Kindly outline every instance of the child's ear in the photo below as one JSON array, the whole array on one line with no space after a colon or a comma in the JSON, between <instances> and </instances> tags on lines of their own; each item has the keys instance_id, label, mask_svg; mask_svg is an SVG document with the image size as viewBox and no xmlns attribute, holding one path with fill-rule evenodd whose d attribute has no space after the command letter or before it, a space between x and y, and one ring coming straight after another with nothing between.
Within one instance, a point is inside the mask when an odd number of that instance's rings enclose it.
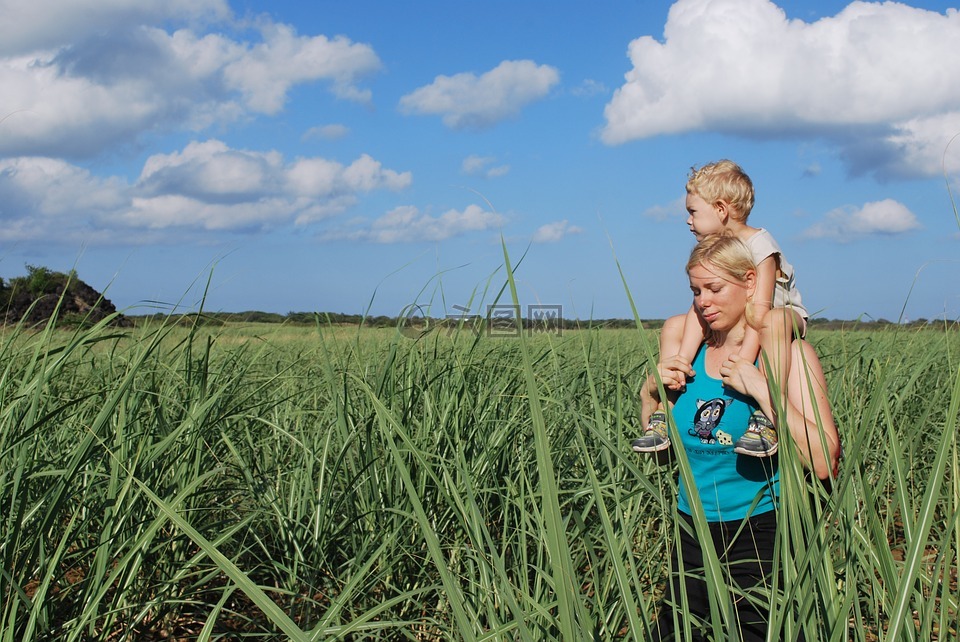
<instances>
[{"instance_id":1,"label":"child's ear","mask_svg":"<svg viewBox=\"0 0 960 642\"><path fill-rule=\"evenodd\" d=\"M730 217L731 211L730 205L726 201L722 200L717 200L714 205L714 207L721 221L725 224Z\"/></svg>"}]
</instances>

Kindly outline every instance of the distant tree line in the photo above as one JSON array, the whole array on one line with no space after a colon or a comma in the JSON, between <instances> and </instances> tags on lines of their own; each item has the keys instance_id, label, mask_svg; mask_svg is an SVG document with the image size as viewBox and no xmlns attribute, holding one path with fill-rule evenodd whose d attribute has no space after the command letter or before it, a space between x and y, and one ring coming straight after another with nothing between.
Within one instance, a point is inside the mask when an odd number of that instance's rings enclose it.
<instances>
[{"instance_id":1,"label":"distant tree line","mask_svg":"<svg viewBox=\"0 0 960 642\"><path fill-rule=\"evenodd\" d=\"M512 306L496 306L486 315L459 313L441 317L419 316L420 309L412 306L419 313L395 316L354 314L334 312L289 312L285 314L256 311L234 312L194 312L176 315L176 322L193 325L222 325L230 323L260 323L305 326L347 326L373 328L450 329L465 329L473 332L521 328L525 331L538 331L588 329L623 329L636 327L635 319L629 318L593 319L583 320L562 318L559 306L530 306L536 312L551 311L552 315L542 314L532 318L519 316L519 308ZM155 320L169 321L172 314L161 312L146 315L126 316L117 314L115 306L101 294L78 278L75 270L65 273L53 271L41 266L26 265L27 275L5 280L0 277L0 309L3 325L22 323L34 325L44 322L56 313L59 324L72 325L98 322L109 315L114 315L113 322L119 326ZM919 318L906 323L891 322L885 319L849 320L814 318L809 321L811 329L881 329L886 327L947 329L956 328L957 322ZM659 329L663 322L661 318L640 321L646 329ZM505 317L496 312L507 312Z\"/></svg>"},{"instance_id":2,"label":"distant tree line","mask_svg":"<svg viewBox=\"0 0 960 642\"><path fill-rule=\"evenodd\" d=\"M184 314L181 318L182 323L214 325L245 323L285 324L299 326L346 326L370 328L453 328L460 327L485 329L491 320L485 317L458 316L438 317L416 317L352 314L333 312L290 312L285 314L256 311L239 312L208 312ZM897 323L885 319L853 320L814 318L809 321L810 328L818 330L863 329L881 329L889 327L942 330L957 327L957 322L919 318L903 323ZM521 318L520 323L523 330L628 329L637 327L635 319L617 318L580 320L563 318L550 320ZM664 319L642 319L644 329L658 330L663 326ZM131 317L134 321L152 319L158 320L165 319L170 315L160 313ZM510 323L517 324L516 319L511 319Z\"/></svg>"}]
</instances>

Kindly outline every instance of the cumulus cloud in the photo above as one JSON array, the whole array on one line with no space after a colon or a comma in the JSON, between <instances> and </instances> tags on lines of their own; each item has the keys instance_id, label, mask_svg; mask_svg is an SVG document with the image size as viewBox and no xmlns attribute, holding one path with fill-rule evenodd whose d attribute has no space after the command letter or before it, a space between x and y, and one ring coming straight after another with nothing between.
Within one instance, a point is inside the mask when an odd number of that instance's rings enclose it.
<instances>
[{"instance_id":1,"label":"cumulus cloud","mask_svg":"<svg viewBox=\"0 0 960 642\"><path fill-rule=\"evenodd\" d=\"M874 234L894 235L906 233L921 227L917 217L903 204L891 199L867 203L860 207L849 207L839 208L827 213L823 220L808 228L803 235L806 238L826 238L844 242Z\"/></svg>"},{"instance_id":2,"label":"cumulus cloud","mask_svg":"<svg viewBox=\"0 0 960 642\"><path fill-rule=\"evenodd\" d=\"M179 152L150 156L134 184L117 177L103 179L65 161L36 157L0 160L0 240L31 240L56 238L62 241L82 240L89 243L129 242L147 231L168 231L171 238L184 230L224 230L241 232L294 224L304 225L341 213L356 203L362 194L378 190L400 190L410 185L412 174L388 169L366 154L347 165L319 157L285 160L280 153L233 149L218 140L191 143Z\"/></svg>"},{"instance_id":3,"label":"cumulus cloud","mask_svg":"<svg viewBox=\"0 0 960 642\"><path fill-rule=\"evenodd\" d=\"M487 127L507 118L516 116L527 105L544 97L559 81L559 72L549 65L538 65L531 60L502 61L496 68L477 76L472 73L462 73L451 76L437 76L431 84L417 89L400 100L400 111L409 114L441 115L445 125L454 129Z\"/></svg>"},{"instance_id":4,"label":"cumulus cloud","mask_svg":"<svg viewBox=\"0 0 960 642\"><path fill-rule=\"evenodd\" d=\"M505 221L504 217L496 213L487 211L476 205L470 205L462 211L450 210L438 216L432 216L422 212L416 206L400 206L388 212L368 225L358 229L343 229L326 232L320 236L325 240L347 240L362 241L386 244L418 242L423 241L437 242L472 232L479 232L499 228Z\"/></svg>"},{"instance_id":5,"label":"cumulus cloud","mask_svg":"<svg viewBox=\"0 0 960 642\"><path fill-rule=\"evenodd\" d=\"M247 106L252 110L270 114L275 113L283 107L289 89L295 84L323 79L332 81L333 90L339 97L368 103L371 96L369 90L360 90L355 83L356 77L379 69L380 61L369 46L354 43L341 35L330 40L324 36L298 36L290 26L273 24L263 31L263 41L250 47L244 47L242 54L223 67L223 78L228 87L240 91Z\"/></svg>"},{"instance_id":6,"label":"cumulus cloud","mask_svg":"<svg viewBox=\"0 0 960 642\"><path fill-rule=\"evenodd\" d=\"M188 27L171 32L139 21L158 20L181 21L177 15L161 13L154 3L144 3L148 10L137 11L132 4L117 0L114 12L92 9L81 21L80 36L73 40L51 23L66 24L63 14L36 11L31 28L50 44L44 50L6 44L7 55L0 55L0 114L8 116L0 140L0 155L91 157L117 144L137 141L144 132L201 129L257 114L274 114L283 109L290 91L295 85L324 81L338 97L365 102L371 94L358 85L361 78L382 66L372 47L340 37L300 36L289 26L262 21L256 41L238 40L221 33L199 34ZM185 17L219 16L226 11L210 1L196 3L197 11L184 13ZM173 8L184 3L170 2Z\"/></svg>"},{"instance_id":7,"label":"cumulus cloud","mask_svg":"<svg viewBox=\"0 0 960 642\"><path fill-rule=\"evenodd\" d=\"M139 25L173 21L181 24L223 22L232 16L226 0L35 0L28 2L17 0L0 0L0 14L5 18L0 23L0 56L14 56L59 48L70 43L87 40L105 33L124 32Z\"/></svg>"},{"instance_id":8,"label":"cumulus cloud","mask_svg":"<svg viewBox=\"0 0 960 642\"><path fill-rule=\"evenodd\" d=\"M661 42L647 35L630 42L628 53L633 67L607 106L601 136L608 145L660 135L702 130L718 131L736 135L786 137L800 133L818 135L837 143L853 172L874 171L891 175L939 173L943 149L960 122L960 85L948 80L960 76L960 57L955 56L953 43L960 41L960 12L950 8L943 14L892 2L853 2L836 15L810 23L789 19L771 0L678 0L671 8ZM960 158L955 158L951 170L960 169Z\"/></svg>"},{"instance_id":9,"label":"cumulus cloud","mask_svg":"<svg viewBox=\"0 0 960 642\"><path fill-rule=\"evenodd\" d=\"M464 174L472 176L482 176L488 178L493 178L505 175L509 172L510 166L506 164L495 164L497 160L493 157L474 155L469 155L462 163L461 170Z\"/></svg>"},{"instance_id":10,"label":"cumulus cloud","mask_svg":"<svg viewBox=\"0 0 960 642\"><path fill-rule=\"evenodd\" d=\"M583 233L583 229L574 225L570 225L567 218L559 221L553 222L540 226L535 232L532 238L533 243L552 243L557 242L570 235Z\"/></svg>"}]
</instances>

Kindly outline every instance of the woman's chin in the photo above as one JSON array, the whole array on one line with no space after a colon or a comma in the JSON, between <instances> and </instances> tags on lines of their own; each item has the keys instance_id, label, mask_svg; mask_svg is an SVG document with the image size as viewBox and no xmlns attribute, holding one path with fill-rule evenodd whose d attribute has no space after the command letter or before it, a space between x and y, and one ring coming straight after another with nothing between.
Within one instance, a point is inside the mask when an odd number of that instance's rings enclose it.
<instances>
[{"instance_id":1,"label":"woman's chin","mask_svg":"<svg viewBox=\"0 0 960 642\"><path fill-rule=\"evenodd\" d=\"M711 321L705 320L707 327L713 332L727 332L732 329L734 324L726 323L722 317L717 317Z\"/></svg>"}]
</instances>

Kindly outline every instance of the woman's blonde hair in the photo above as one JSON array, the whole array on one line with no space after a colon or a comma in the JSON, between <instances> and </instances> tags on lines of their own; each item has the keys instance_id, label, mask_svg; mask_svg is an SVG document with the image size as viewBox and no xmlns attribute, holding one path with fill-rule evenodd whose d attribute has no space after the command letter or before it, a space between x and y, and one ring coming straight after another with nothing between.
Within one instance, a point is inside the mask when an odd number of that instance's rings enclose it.
<instances>
[{"instance_id":1,"label":"woman's blonde hair","mask_svg":"<svg viewBox=\"0 0 960 642\"><path fill-rule=\"evenodd\" d=\"M696 245L690 255L686 268L687 273L696 266L707 264L714 266L734 279L740 282L746 281L747 273L757 269L749 248L738 238L731 233L720 233L707 236Z\"/></svg>"},{"instance_id":2,"label":"woman's blonde hair","mask_svg":"<svg viewBox=\"0 0 960 642\"><path fill-rule=\"evenodd\" d=\"M699 196L711 206L722 200L732 208L731 217L745 223L755 202L755 191L751 180L738 164L726 159L704 165L700 169L692 168L685 187L687 192Z\"/></svg>"}]
</instances>

